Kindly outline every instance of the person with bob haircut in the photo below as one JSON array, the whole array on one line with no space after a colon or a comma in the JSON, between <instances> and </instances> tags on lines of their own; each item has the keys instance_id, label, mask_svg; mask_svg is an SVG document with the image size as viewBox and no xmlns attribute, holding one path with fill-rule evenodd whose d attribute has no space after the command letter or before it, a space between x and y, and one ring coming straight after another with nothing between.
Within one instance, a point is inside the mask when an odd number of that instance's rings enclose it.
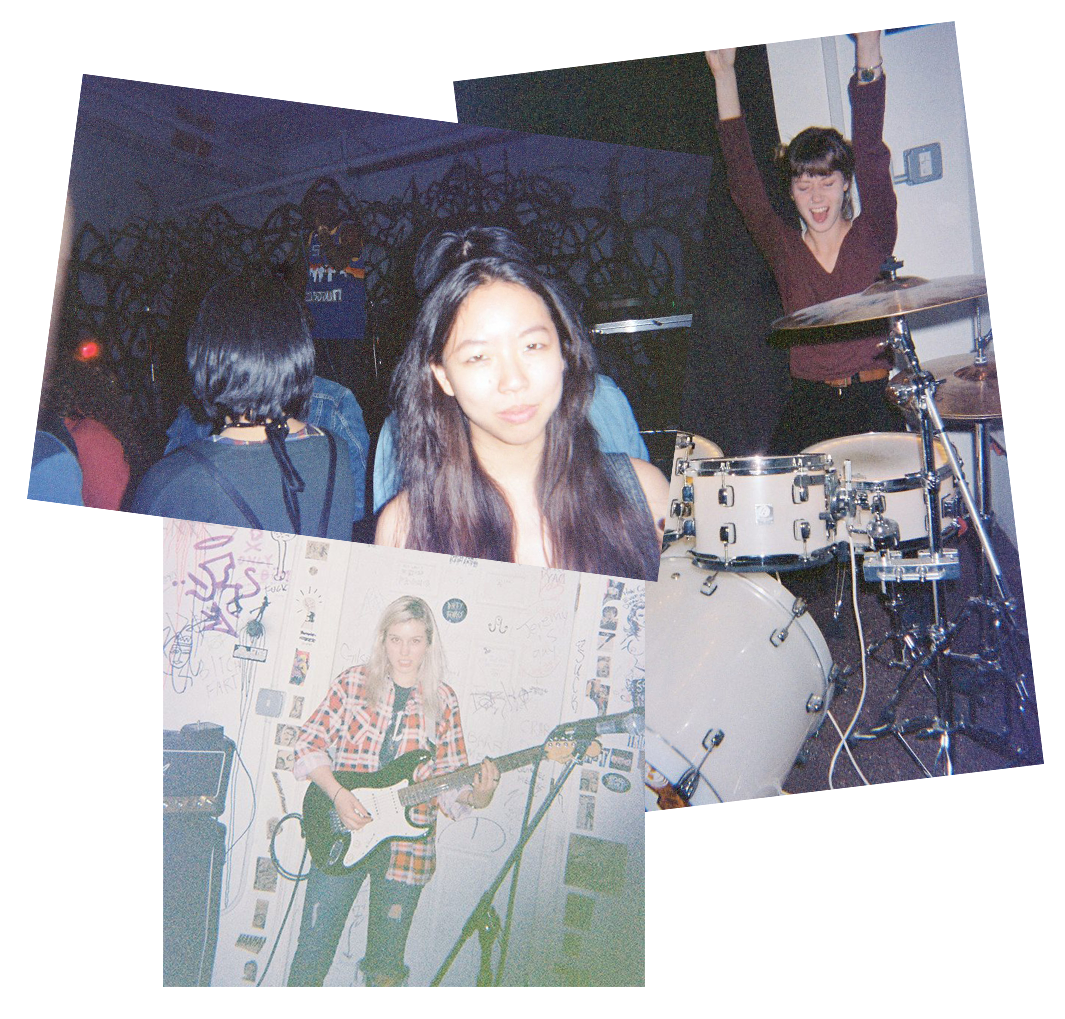
<instances>
[{"instance_id":1,"label":"person with bob haircut","mask_svg":"<svg viewBox=\"0 0 1065 1019\"><path fill-rule=\"evenodd\" d=\"M849 84L853 143L849 143L833 128L810 127L802 131L778 154L778 163L801 221L799 230L776 214L769 201L753 155L739 97L735 67L735 49L710 50L705 55L715 81L719 119L717 124L731 195L749 231L773 272L786 314L864 290L878 278L883 264L891 257L897 233L896 199L891 175L890 152L882 140L886 89L879 30L855 35L856 65ZM904 421L885 400L885 385L892 364L884 336L873 322L856 326L807 330L789 350L791 391L770 445L770 454L791 455L825 439L864 432L900 430ZM860 215L855 215L853 197L855 183L860 187Z\"/></svg>"},{"instance_id":2,"label":"person with bob haircut","mask_svg":"<svg viewBox=\"0 0 1065 1019\"><path fill-rule=\"evenodd\" d=\"M210 436L177 449L150 468L137 491L131 508L135 511L206 522L351 540L355 490L348 456L338 454L336 439L327 431L305 423L313 385L315 362L313 341L302 300L273 274L250 272L215 285L204 298L188 338L186 356L193 396L214 430Z\"/></svg>"},{"instance_id":3,"label":"person with bob haircut","mask_svg":"<svg viewBox=\"0 0 1065 1019\"><path fill-rule=\"evenodd\" d=\"M343 825L357 831L373 819L356 795L337 780L336 771L375 772L402 755L416 749L433 749L433 757L416 769L413 782L448 774L468 764L457 695L444 680L446 666L439 629L431 608L420 597L402 596L386 606L378 622L368 661L343 672L333 682L324 700L304 723L295 744L294 777L313 781L332 802ZM368 986L403 985L410 971L404 962L406 940L421 891L435 872L435 839L431 829L428 837L417 841L393 839L379 843L363 861L344 874L327 874L311 863L297 947L288 975L289 986L321 986L329 971L350 910L362 884L369 876L370 888L366 949L359 966ZM491 760L485 758L472 783L443 792L428 804L410 808L412 823L434 826L438 808L454 820L489 806L501 773Z\"/></svg>"},{"instance_id":4,"label":"person with bob haircut","mask_svg":"<svg viewBox=\"0 0 1065 1019\"><path fill-rule=\"evenodd\" d=\"M423 299L406 348L392 378L391 402L396 415L402 491L381 509L376 532L377 544L650 580L656 580L668 493L666 478L650 464L621 453L602 453L588 411L596 380L596 359L580 316L565 291L535 265L531 255L512 233L501 228L475 226L426 238L419 252L415 269L416 286Z\"/></svg>"}]
</instances>

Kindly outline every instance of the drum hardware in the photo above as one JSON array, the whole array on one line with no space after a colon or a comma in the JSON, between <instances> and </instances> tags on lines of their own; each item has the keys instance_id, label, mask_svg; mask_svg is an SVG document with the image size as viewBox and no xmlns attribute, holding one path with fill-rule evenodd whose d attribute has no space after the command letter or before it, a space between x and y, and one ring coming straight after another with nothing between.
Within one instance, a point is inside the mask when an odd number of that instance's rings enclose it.
<instances>
[{"instance_id":1,"label":"drum hardware","mask_svg":"<svg viewBox=\"0 0 1065 1019\"><path fill-rule=\"evenodd\" d=\"M690 803L700 781L702 769L711 753L724 740L725 734L721 729L710 729L703 737L702 744L705 752L698 765L687 769L675 784L675 788L684 801Z\"/></svg>"},{"instance_id":2,"label":"drum hardware","mask_svg":"<svg viewBox=\"0 0 1065 1019\"><path fill-rule=\"evenodd\" d=\"M896 276L900 263L886 265L887 277L859 294L803 310L773 324L777 329L796 329L888 318L888 340L903 374L889 384L892 397L915 415L919 425L921 468L918 479L926 514L927 529L916 556L890 547L890 533L883 527L887 547L877 548L873 539L883 530L878 522L863 558L863 576L878 581L886 595L890 585L928 585L930 600L922 606L924 622L888 635L902 645L902 657L910 662L885 708L882 724L866 731L851 733L849 743L891 736L897 739L924 774L931 774L904 738L911 733L938 741L935 770L949 775L953 770L953 740L962 734L1009 758L1024 753L1012 738L1011 719L1027 713L1027 692L1023 674L1003 691L1004 728L991 730L975 724L974 698L970 698L969 719L963 719L956 706L953 666L973 659L955 657L952 647L959 630L969 619L985 615L995 620L999 643L981 637L981 649L977 656L977 671L993 677L998 673L993 664L1021 633L1013 614L1016 607L1000 567L983 518L966 481L956 452L946 439L945 428L935 397L939 380L919 362L905 316L914 312L984 296L987 291L982 277L957 277L937 282ZM944 519L961 499L980 544L982 569L988 578L980 599L972 599L954 623L942 619L939 583L961 576L957 550L944 549ZM978 387L982 402L976 413L983 416L993 402L997 408L997 378L993 378L985 357L952 379L951 388ZM933 694L935 708L928 717L897 722L899 706L919 678ZM896 625L907 599L891 591ZM949 469L936 469L937 448L944 452ZM943 488L956 482L956 494L944 493Z\"/></svg>"},{"instance_id":3,"label":"drum hardware","mask_svg":"<svg viewBox=\"0 0 1065 1019\"><path fill-rule=\"evenodd\" d=\"M803 598L797 597L793 603L791 610L791 618L783 628L776 630L771 634L770 639L771 643L775 646L780 646L787 638L791 625L807 611L807 604Z\"/></svg>"}]
</instances>

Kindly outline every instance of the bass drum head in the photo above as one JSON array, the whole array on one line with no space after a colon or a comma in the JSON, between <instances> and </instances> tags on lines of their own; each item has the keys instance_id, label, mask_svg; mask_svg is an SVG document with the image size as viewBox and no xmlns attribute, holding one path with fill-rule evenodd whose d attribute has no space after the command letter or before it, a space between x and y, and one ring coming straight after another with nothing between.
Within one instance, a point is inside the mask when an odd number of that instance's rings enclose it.
<instances>
[{"instance_id":1,"label":"bass drum head","mask_svg":"<svg viewBox=\"0 0 1065 1019\"><path fill-rule=\"evenodd\" d=\"M792 618L793 595L769 575L714 572L701 568L675 546L664 554L658 583L647 587L646 604L647 664L649 675L645 736L645 804L649 810L674 804L664 802L688 774L699 776L689 800L691 806L779 794L805 740L817 730L830 704L833 668L830 652L819 629L807 613L793 620L784 640L778 636Z\"/></svg>"}]
</instances>

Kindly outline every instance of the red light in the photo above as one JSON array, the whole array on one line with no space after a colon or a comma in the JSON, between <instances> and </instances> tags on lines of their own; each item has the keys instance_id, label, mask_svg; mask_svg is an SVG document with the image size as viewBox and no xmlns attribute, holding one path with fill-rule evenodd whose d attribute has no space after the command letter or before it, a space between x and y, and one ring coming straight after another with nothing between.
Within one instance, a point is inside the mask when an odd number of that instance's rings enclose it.
<instances>
[{"instance_id":1,"label":"red light","mask_svg":"<svg viewBox=\"0 0 1065 1019\"><path fill-rule=\"evenodd\" d=\"M76 359L83 362L87 362L98 358L102 352L101 344L95 339L89 338L80 342L76 349L75 355Z\"/></svg>"}]
</instances>

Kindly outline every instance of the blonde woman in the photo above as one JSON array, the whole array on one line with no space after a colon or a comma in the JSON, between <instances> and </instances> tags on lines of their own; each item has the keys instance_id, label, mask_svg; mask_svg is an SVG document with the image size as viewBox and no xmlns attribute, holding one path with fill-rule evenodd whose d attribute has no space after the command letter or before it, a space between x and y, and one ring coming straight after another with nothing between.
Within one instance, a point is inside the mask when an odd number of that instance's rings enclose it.
<instances>
[{"instance_id":1,"label":"blonde woman","mask_svg":"<svg viewBox=\"0 0 1065 1019\"><path fill-rule=\"evenodd\" d=\"M414 782L453 772L468 764L456 693L444 682L445 664L438 626L430 607L420 598L405 595L391 603L381 615L368 661L344 672L334 680L326 697L303 726L295 746L295 777L312 780L331 801L344 827L356 833L374 820L357 795L338 780L336 772L376 772L410 750L431 750L433 755L414 771ZM320 986L327 975L354 899L367 876L371 880L366 952L359 965L368 986L402 985L409 971L404 962L405 945L419 896L435 870L435 841L431 830L428 837L416 841L397 839L383 841L347 873L327 874L312 863L308 879L299 940L288 978L290 986ZM486 758L471 785L444 792L425 805L411 808L411 820L420 825L432 825L438 808L453 819L490 804L500 777L497 767Z\"/></svg>"}]
</instances>

